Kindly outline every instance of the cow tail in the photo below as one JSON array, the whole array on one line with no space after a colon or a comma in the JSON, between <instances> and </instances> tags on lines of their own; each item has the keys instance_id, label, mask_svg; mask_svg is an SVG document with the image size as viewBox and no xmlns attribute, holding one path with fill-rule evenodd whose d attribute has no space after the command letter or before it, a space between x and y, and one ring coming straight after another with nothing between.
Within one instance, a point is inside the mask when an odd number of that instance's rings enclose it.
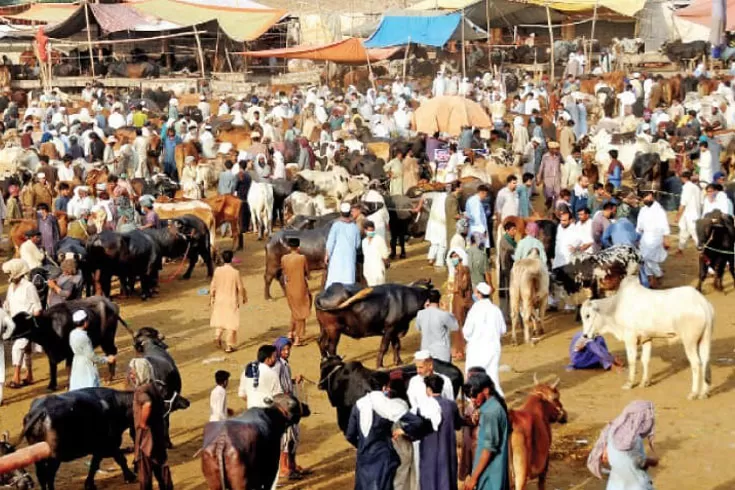
<instances>
[{"instance_id":1,"label":"cow tail","mask_svg":"<svg viewBox=\"0 0 735 490\"><path fill-rule=\"evenodd\" d=\"M118 322L120 322L123 326L130 334L133 338L134 340L135 335L134 331L132 329L127 323L120 315L119 313L115 313Z\"/></svg>"},{"instance_id":2,"label":"cow tail","mask_svg":"<svg viewBox=\"0 0 735 490\"><path fill-rule=\"evenodd\" d=\"M225 459L224 455L225 449L225 442L221 441L217 446L216 451L216 455L219 469L221 486L221 490L228 490L229 486L226 475L225 466Z\"/></svg>"}]
</instances>

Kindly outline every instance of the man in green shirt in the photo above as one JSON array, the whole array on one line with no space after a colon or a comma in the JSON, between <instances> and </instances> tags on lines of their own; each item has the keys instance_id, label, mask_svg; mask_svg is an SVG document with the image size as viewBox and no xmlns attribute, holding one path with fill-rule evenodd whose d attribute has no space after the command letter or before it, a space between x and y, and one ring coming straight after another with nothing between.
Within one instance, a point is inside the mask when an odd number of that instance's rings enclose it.
<instances>
[{"instance_id":1,"label":"man in green shirt","mask_svg":"<svg viewBox=\"0 0 735 490\"><path fill-rule=\"evenodd\" d=\"M142 128L145 124L148 119L148 117L143 110L143 105L139 104L136 109L134 113L132 118L133 126L137 128Z\"/></svg>"},{"instance_id":2,"label":"man in green shirt","mask_svg":"<svg viewBox=\"0 0 735 490\"><path fill-rule=\"evenodd\" d=\"M467 251L470 275L473 291L475 290L478 284L485 282L490 285L492 285L491 279L492 280L487 256L478 242L484 240L484 237L477 235L472 235L471 237L470 246Z\"/></svg>"},{"instance_id":3,"label":"man in green shirt","mask_svg":"<svg viewBox=\"0 0 735 490\"><path fill-rule=\"evenodd\" d=\"M513 258L514 262L527 258L531 253L532 250L536 249L544 266L548 268L547 263L547 255L543 243L537 238L539 231L538 224L534 222L527 223L525 228L526 236L518 242Z\"/></svg>"}]
</instances>

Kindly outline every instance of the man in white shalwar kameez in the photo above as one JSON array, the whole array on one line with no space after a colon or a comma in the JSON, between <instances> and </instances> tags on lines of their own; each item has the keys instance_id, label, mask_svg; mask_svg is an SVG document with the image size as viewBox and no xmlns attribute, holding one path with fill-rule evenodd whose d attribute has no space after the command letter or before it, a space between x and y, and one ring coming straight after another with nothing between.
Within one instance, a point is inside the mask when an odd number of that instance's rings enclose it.
<instances>
[{"instance_id":1,"label":"man in white shalwar kameez","mask_svg":"<svg viewBox=\"0 0 735 490\"><path fill-rule=\"evenodd\" d=\"M502 311L490 301L491 289L487 283L482 282L477 285L476 292L479 300L473 304L467 315L462 331L464 337L466 341L466 362L465 375L472 367L480 367L484 368L495 384L496 390L500 395L504 396L499 380L499 363L501 355L501 338L506 332L506 325Z\"/></svg>"},{"instance_id":2,"label":"man in white shalwar kameez","mask_svg":"<svg viewBox=\"0 0 735 490\"><path fill-rule=\"evenodd\" d=\"M431 196L432 201L426 231L425 240L431 243L428 255L428 261L436 267L443 267L446 254L447 246L445 206L447 193L441 192L435 192Z\"/></svg>"},{"instance_id":3,"label":"man in white shalwar kameez","mask_svg":"<svg viewBox=\"0 0 735 490\"><path fill-rule=\"evenodd\" d=\"M386 265L385 261L389 258L390 252L383 236L377 234L374 223L369 220L364 221L365 237L362 241L362 250L364 259L363 266L363 275L369 287L385 284L386 280L385 273L386 269Z\"/></svg>"},{"instance_id":4,"label":"man in white shalwar kameez","mask_svg":"<svg viewBox=\"0 0 735 490\"><path fill-rule=\"evenodd\" d=\"M434 371L434 364L431 354L428 350L422 350L415 353L414 359L418 374L410 379L407 388L407 395L412 413L416 414L421 407L426 405L426 403L429 399L426 389L424 378L430 375L435 374L439 376L444 380L444 384L441 395L445 399L451 400L455 399L451 380L445 375ZM417 485L420 480L419 470L420 466L420 441L414 441L414 470L417 480Z\"/></svg>"},{"instance_id":5,"label":"man in white shalwar kameez","mask_svg":"<svg viewBox=\"0 0 735 490\"><path fill-rule=\"evenodd\" d=\"M637 223L636 231L641 234L639 247L644 261L644 271L647 276L652 287L656 287L659 278L663 275L660 264L666 260L668 244L665 237L670 233L666 212L660 204L654 199L653 191L645 191L643 199L644 207L640 210Z\"/></svg>"},{"instance_id":6,"label":"man in white shalwar kameez","mask_svg":"<svg viewBox=\"0 0 735 490\"><path fill-rule=\"evenodd\" d=\"M432 93L434 97L444 96L446 89L446 81L444 77L443 72L439 71L437 75L433 82L432 87Z\"/></svg>"}]
</instances>

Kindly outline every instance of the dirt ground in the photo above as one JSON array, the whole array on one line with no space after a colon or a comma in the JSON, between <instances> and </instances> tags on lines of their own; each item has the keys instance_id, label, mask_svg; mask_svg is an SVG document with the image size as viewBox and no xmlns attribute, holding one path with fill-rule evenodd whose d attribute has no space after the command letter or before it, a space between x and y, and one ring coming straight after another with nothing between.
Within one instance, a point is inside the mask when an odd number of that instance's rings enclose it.
<instances>
[{"instance_id":1,"label":"dirt ground","mask_svg":"<svg viewBox=\"0 0 735 490\"><path fill-rule=\"evenodd\" d=\"M511 407L518 405L531 385L535 372L542 381L560 377L562 401L570 416L567 425L553 427L554 442L548 484L550 489L603 489L605 484L591 477L583 463L601 428L632 400L644 398L655 402L657 418L655 442L662 464L652 472L657 489L686 488L701 490L727 490L735 488L735 466L729 466L735 454L735 424L730 411L735 402L735 344L732 332L735 309L731 296L715 292L709 284L704 291L716 309L717 317L712 355L713 377L712 397L704 401L686 401L692 377L681 345L655 344L652 362L653 387L621 391L626 374L597 371L567 372L569 341L579 327L571 314L553 313L547 317L546 335L537 346L512 347L505 342L501 364L509 367L500 377ZM148 303L135 299L122 302L122 315L135 329L149 324L163 331L183 376L183 394L193 402L190 408L172 416L172 435L175 447L169 454L176 489L205 489L196 452L200 447L203 427L209 417L209 394L214 384L214 371L228 369L234 377L228 390L230 407L237 411L244 410L244 402L237 397L238 379L245 363L254 359L258 346L288 332L289 310L280 290L274 284L275 300L267 303L263 298L264 245L247 235L245 251L237 255L250 302L243 308L239 350L230 356L215 350L210 338L206 270L199 265L190 281L176 280L161 285L161 295ZM303 421L299 463L315 472L307 479L285 487L295 489L350 488L353 482L355 453L337 427L335 413L324 394L309 384L308 399L313 415ZM44 395L48 370L44 357L35 356L36 384L18 391L6 389L5 403L0 410L0 429L9 431L15 441L32 398ZM422 277L431 277L435 284L442 284L446 274L425 264L426 244L413 243L407 260L395 262L389 271L390 282L406 282ZM319 354L315 341L319 327L313 319L308 323L309 345L293 350L292 361L294 371L315 382L319 377ZM690 248L682 259L670 257L665 266L665 287L693 283L696 271L696 252ZM338 353L374 366L378 338L357 341L344 337ZM58 489L80 489L87 471L86 459L62 465L57 478ZM96 481L100 489L124 488L125 484L113 461L105 460ZM118 331L119 365L124 367L132 356L130 337L122 328ZM402 343L406 361L419 346L419 335L412 329ZM623 344L612 338L606 339L615 354L624 357ZM319 278L312 278L312 293L317 294ZM175 268L170 264L161 276L167 278ZM725 283L727 292L734 290L730 278ZM60 377L60 385L66 385L66 373ZM123 388L119 373L116 388Z\"/></svg>"}]
</instances>

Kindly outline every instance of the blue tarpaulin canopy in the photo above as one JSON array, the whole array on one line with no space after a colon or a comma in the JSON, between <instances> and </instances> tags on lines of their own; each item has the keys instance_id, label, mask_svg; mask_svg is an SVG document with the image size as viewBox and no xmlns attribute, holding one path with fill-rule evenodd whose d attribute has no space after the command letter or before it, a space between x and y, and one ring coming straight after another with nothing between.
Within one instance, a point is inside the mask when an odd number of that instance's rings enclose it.
<instances>
[{"instance_id":1,"label":"blue tarpaulin canopy","mask_svg":"<svg viewBox=\"0 0 735 490\"><path fill-rule=\"evenodd\" d=\"M436 47L442 47L449 41L461 22L461 13L457 12L451 14L437 15L384 15L377 29L368 40L363 43L366 48L382 48L403 45L412 43Z\"/></svg>"}]
</instances>

